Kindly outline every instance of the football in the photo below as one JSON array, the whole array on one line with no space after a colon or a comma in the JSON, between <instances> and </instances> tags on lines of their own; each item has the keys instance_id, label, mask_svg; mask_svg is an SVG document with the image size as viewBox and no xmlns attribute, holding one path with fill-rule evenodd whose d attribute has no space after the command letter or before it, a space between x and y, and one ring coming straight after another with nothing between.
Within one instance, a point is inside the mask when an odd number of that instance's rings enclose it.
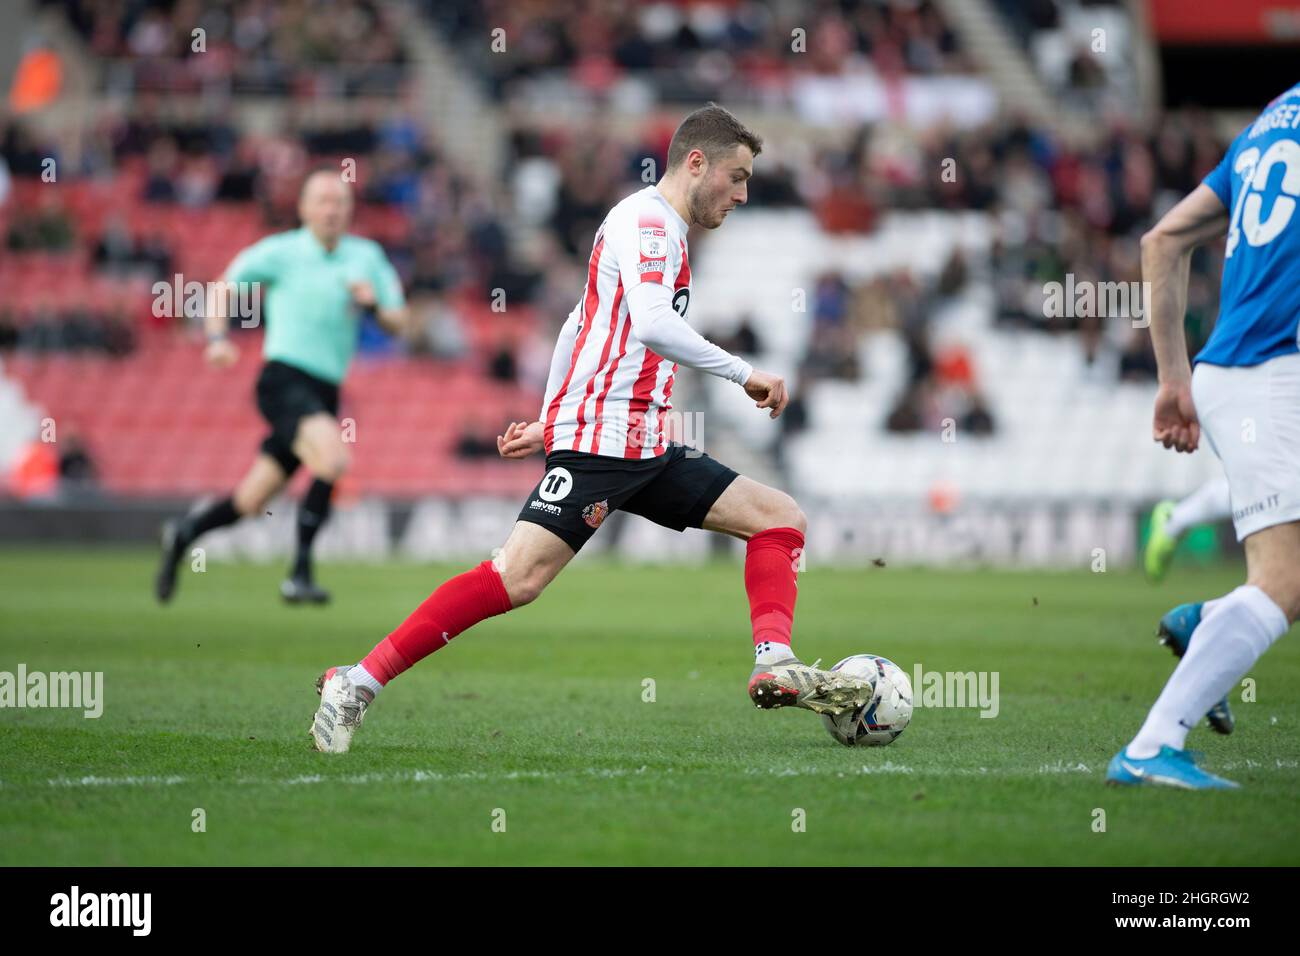
<instances>
[{"instance_id":1,"label":"football","mask_svg":"<svg viewBox=\"0 0 1300 956\"><path fill-rule=\"evenodd\" d=\"M847 746L884 746L896 739L910 723L913 706L911 682L906 673L889 659L869 654L858 654L841 660L830 669L872 681L875 689L870 702L864 706L837 716L823 715L822 720L828 732L839 742Z\"/></svg>"}]
</instances>

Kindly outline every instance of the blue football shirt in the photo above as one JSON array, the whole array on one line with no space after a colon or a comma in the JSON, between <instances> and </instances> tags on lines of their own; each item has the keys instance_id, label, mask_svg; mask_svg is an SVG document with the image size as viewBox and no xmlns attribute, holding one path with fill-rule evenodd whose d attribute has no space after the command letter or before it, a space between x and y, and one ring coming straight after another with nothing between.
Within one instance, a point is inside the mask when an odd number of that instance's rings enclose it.
<instances>
[{"instance_id":1,"label":"blue football shirt","mask_svg":"<svg viewBox=\"0 0 1300 956\"><path fill-rule=\"evenodd\" d=\"M1300 164L1300 82L1268 104L1255 121L1236 137L1221 162L1204 180L1232 215L1226 243L1219 316L1211 336L1195 360L1221 366L1251 366L1300 350L1297 338L1300 319Z\"/></svg>"}]
</instances>

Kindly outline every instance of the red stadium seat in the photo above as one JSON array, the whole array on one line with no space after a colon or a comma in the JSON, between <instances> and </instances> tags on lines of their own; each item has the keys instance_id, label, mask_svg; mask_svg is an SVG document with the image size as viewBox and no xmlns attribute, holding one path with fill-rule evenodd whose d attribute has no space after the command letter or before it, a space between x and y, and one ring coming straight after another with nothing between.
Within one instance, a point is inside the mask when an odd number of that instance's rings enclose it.
<instances>
[{"instance_id":1,"label":"red stadium seat","mask_svg":"<svg viewBox=\"0 0 1300 956\"><path fill-rule=\"evenodd\" d=\"M124 359L72 356L35 357L18 355L6 364L6 372L21 382L30 397L63 425L82 434L110 491L134 495L197 495L228 491L246 469L267 429L253 409L253 381L259 367L257 338L243 342L243 361L233 369L215 370L205 367L200 348L194 343L166 335L159 340L146 339L135 353ZM356 494L410 498L431 494L462 496L485 493L524 494L536 478L535 469L491 459L466 462L453 453L468 411L492 428L530 413L540 399L520 389L483 380L475 367L389 358L380 363L359 362L346 387L343 415L356 421L353 474Z\"/></svg>"}]
</instances>

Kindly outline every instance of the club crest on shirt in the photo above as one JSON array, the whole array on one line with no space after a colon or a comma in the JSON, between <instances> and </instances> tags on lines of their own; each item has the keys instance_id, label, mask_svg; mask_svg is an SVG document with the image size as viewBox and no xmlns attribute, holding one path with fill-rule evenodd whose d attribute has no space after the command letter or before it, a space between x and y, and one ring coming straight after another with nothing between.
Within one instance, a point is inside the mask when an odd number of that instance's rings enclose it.
<instances>
[{"instance_id":1,"label":"club crest on shirt","mask_svg":"<svg viewBox=\"0 0 1300 956\"><path fill-rule=\"evenodd\" d=\"M642 227L640 231L640 251L643 256L650 259L661 259L667 257L667 240L666 229L659 227Z\"/></svg>"},{"instance_id":2,"label":"club crest on shirt","mask_svg":"<svg viewBox=\"0 0 1300 956\"><path fill-rule=\"evenodd\" d=\"M599 527L609 512L608 499L598 502L592 503L585 506L582 511L582 516L585 523L590 527L594 529Z\"/></svg>"}]
</instances>

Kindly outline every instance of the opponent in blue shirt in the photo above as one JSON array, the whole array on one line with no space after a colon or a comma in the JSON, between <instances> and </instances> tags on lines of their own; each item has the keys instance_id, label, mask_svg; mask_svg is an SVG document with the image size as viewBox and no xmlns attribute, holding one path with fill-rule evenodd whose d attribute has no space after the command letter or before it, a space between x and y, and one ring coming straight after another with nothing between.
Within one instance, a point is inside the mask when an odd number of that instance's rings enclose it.
<instances>
[{"instance_id":1,"label":"opponent in blue shirt","mask_svg":"<svg viewBox=\"0 0 1300 956\"><path fill-rule=\"evenodd\" d=\"M1105 778L1109 784L1170 786L1188 789L1232 789L1238 785L1199 768L1184 746L1188 732L1205 716L1221 734L1234 729L1225 696L1300 615L1300 350L1297 343L1300 302L1300 83L1277 98L1235 139L1220 165L1142 238L1142 268L1159 380L1152 435L1166 447L1189 453L1197 448L1202 428L1226 470L1235 529L1246 550L1248 582L1218 599L1176 607L1160 621L1160 635L1181 660L1136 737L1112 759ZM1190 368L1183 326L1189 262L1195 246L1226 236L1220 314L1213 334Z\"/></svg>"},{"instance_id":2,"label":"opponent in blue shirt","mask_svg":"<svg viewBox=\"0 0 1300 956\"><path fill-rule=\"evenodd\" d=\"M1238 135L1217 167L1203 180L1229 214L1219 319L1210 338L1195 360L1221 366L1255 366L1276 356L1298 352L1297 326L1300 321L1300 223L1296 214L1300 201L1300 83L1271 102L1254 122Z\"/></svg>"}]
</instances>

